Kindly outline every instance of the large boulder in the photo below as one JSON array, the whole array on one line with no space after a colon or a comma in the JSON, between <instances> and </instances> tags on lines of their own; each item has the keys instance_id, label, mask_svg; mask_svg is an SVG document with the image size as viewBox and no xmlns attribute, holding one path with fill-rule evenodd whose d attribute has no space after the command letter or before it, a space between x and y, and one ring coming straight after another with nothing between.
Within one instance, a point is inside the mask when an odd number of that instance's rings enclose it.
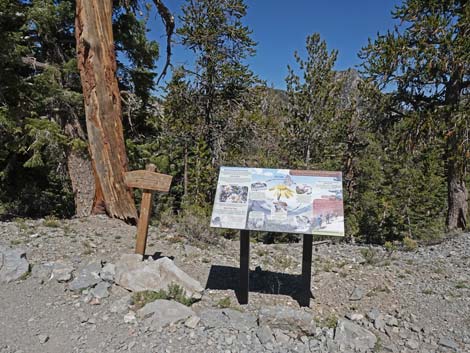
<instances>
[{"instance_id":1,"label":"large boulder","mask_svg":"<svg viewBox=\"0 0 470 353\"><path fill-rule=\"evenodd\" d=\"M343 319L339 320L335 331L335 335L334 339L337 344L342 347L347 348L353 349L360 352L366 352L374 348L374 347L377 342L377 337L373 333L351 321Z\"/></svg>"},{"instance_id":2,"label":"large boulder","mask_svg":"<svg viewBox=\"0 0 470 353\"><path fill-rule=\"evenodd\" d=\"M296 309L285 307L269 307L260 309L258 316L259 326L265 325L274 328L278 328L284 330L294 331L308 335L314 335L316 328L314 318L312 314L301 309Z\"/></svg>"},{"instance_id":3,"label":"large boulder","mask_svg":"<svg viewBox=\"0 0 470 353\"><path fill-rule=\"evenodd\" d=\"M137 315L140 319L144 319L147 325L156 328L162 328L168 325L173 324L195 315L195 313L188 307L175 301L165 300L157 300L145 305L144 307L137 311Z\"/></svg>"},{"instance_id":4,"label":"large boulder","mask_svg":"<svg viewBox=\"0 0 470 353\"><path fill-rule=\"evenodd\" d=\"M26 254L23 250L17 249L13 249L6 247L0 246L0 283L8 283L19 279L27 273L28 273L30 269L29 264L26 258Z\"/></svg>"},{"instance_id":5,"label":"large boulder","mask_svg":"<svg viewBox=\"0 0 470 353\"><path fill-rule=\"evenodd\" d=\"M122 256L120 260L116 263L115 270L115 283L131 291L137 292L148 290L156 291L163 290L167 290L169 285L176 284L183 288L187 297L191 297L196 299L200 298L204 289L198 281L192 278L176 266L173 261L168 258L161 258L155 261L151 259L142 262L142 256L137 254L127 254Z\"/></svg>"}]
</instances>

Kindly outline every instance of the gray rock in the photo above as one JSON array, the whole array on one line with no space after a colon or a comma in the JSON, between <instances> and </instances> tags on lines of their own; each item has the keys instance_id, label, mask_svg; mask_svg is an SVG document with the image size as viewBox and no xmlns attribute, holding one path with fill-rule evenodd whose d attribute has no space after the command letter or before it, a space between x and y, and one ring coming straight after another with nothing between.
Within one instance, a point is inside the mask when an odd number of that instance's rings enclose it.
<instances>
[{"instance_id":1,"label":"gray rock","mask_svg":"<svg viewBox=\"0 0 470 353\"><path fill-rule=\"evenodd\" d=\"M300 309L296 309L285 307L268 307L260 309L258 316L259 326L264 325L285 330L312 335L315 333L315 322L312 313L310 313Z\"/></svg>"},{"instance_id":2,"label":"gray rock","mask_svg":"<svg viewBox=\"0 0 470 353\"><path fill-rule=\"evenodd\" d=\"M438 344L444 347L449 348L453 350L457 351L459 347L457 343L453 340L449 338L445 337L441 337L443 338L440 338Z\"/></svg>"},{"instance_id":3,"label":"gray rock","mask_svg":"<svg viewBox=\"0 0 470 353\"><path fill-rule=\"evenodd\" d=\"M123 319L125 323L135 323L136 321L136 316L134 312L131 311L125 315Z\"/></svg>"},{"instance_id":4,"label":"gray rock","mask_svg":"<svg viewBox=\"0 0 470 353\"><path fill-rule=\"evenodd\" d=\"M388 316L386 319L386 324L389 326L395 327L398 326L398 320L393 316Z\"/></svg>"},{"instance_id":5,"label":"gray rock","mask_svg":"<svg viewBox=\"0 0 470 353\"><path fill-rule=\"evenodd\" d=\"M100 277L105 281L112 282L114 281L115 273L115 265L111 263L106 263L103 267L100 273Z\"/></svg>"},{"instance_id":6,"label":"gray rock","mask_svg":"<svg viewBox=\"0 0 470 353\"><path fill-rule=\"evenodd\" d=\"M364 291L363 289L359 287L355 287L351 295L350 296L349 300L354 301L358 301L362 299L364 295Z\"/></svg>"},{"instance_id":7,"label":"gray rock","mask_svg":"<svg viewBox=\"0 0 470 353\"><path fill-rule=\"evenodd\" d=\"M265 345L274 341L274 337L272 332L269 326L263 326L260 326L256 332L256 334L261 343L261 344Z\"/></svg>"},{"instance_id":8,"label":"gray rock","mask_svg":"<svg viewBox=\"0 0 470 353\"><path fill-rule=\"evenodd\" d=\"M90 293L96 298L103 299L101 298L105 298L109 296L108 289L111 285L110 283L103 281L99 283L95 286L95 287L91 289Z\"/></svg>"},{"instance_id":9,"label":"gray rock","mask_svg":"<svg viewBox=\"0 0 470 353\"><path fill-rule=\"evenodd\" d=\"M419 342L414 339L410 339L406 341L405 346L413 350L415 350L419 348Z\"/></svg>"},{"instance_id":10,"label":"gray rock","mask_svg":"<svg viewBox=\"0 0 470 353\"><path fill-rule=\"evenodd\" d=\"M379 315L375 320L374 323L374 327L378 330L383 332L385 328L386 324L385 323L384 317L383 315Z\"/></svg>"},{"instance_id":11,"label":"gray rock","mask_svg":"<svg viewBox=\"0 0 470 353\"><path fill-rule=\"evenodd\" d=\"M155 261L142 261L142 256L137 254L128 254L122 256L120 260L116 263L116 269L115 282L126 289L133 291L138 291L151 290L156 291L164 289L165 290L173 283L182 287L185 291L186 296L196 298L200 298L204 289L199 282L192 278L176 266L173 261L168 258L162 258Z\"/></svg>"},{"instance_id":12,"label":"gray rock","mask_svg":"<svg viewBox=\"0 0 470 353\"><path fill-rule=\"evenodd\" d=\"M370 321L374 323L381 315L380 311L377 308L373 308L372 310L367 313L367 317Z\"/></svg>"},{"instance_id":13,"label":"gray rock","mask_svg":"<svg viewBox=\"0 0 470 353\"><path fill-rule=\"evenodd\" d=\"M365 316L359 313L356 313L352 312L354 313L349 313L345 315L346 317L347 318L352 321L359 321L363 319L364 317Z\"/></svg>"},{"instance_id":14,"label":"gray rock","mask_svg":"<svg viewBox=\"0 0 470 353\"><path fill-rule=\"evenodd\" d=\"M290 341L290 337L283 332L279 329L275 329L274 334L275 338L277 343L281 344L285 344L289 342Z\"/></svg>"},{"instance_id":15,"label":"gray rock","mask_svg":"<svg viewBox=\"0 0 470 353\"><path fill-rule=\"evenodd\" d=\"M42 344L46 343L49 339L49 336L43 334L39 334L41 335L38 335L39 342Z\"/></svg>"},{"instance_id":16,"label":"gray rock","mask_svg":"<svg viewBox=\"0 0 470 353\"><path fill-rule=\"evenodd\" d=\"M92 287L102 281L99 275L101 270L101 264L99 263L93 262L88 264L84 267L79 270L77 275L75 279L69 284L69 289L73 291L80 291Z\"/></svg>"},{"instance_id":17,"label":"gray rock","mask_svg":"<svg viewBox=\"0 0 470 353\"><path fill-rule=\"evenodd\" d=\"M34 278L38 279L42 281L46 281L50 279L51 275L54 265L54 263L50 262L46 263L40 264L36 264L32 267L31 272L31 277Z\"/></svg>"},{"instance_id":18,"label":"gray rock","mask_svg":"<svg viewBox=\"0 0 470 353\"><path fill-rule=\"evenodd\" d=\"M74 269L73 265L68 263L58 261L58 262L53 263L53 268L51 274L51 279L54 279L59 282L66 282L72 279L72 273Z\"/></svg>"},{"instance_id":19,"label":"gray rock","mask_svg":"<svg viewBox=\"0 0 470 353\"><path fill-rule=\"evenodd\" d=\"M208 328L217 328L234 329L240 331L247 331L258 326L257 323L256 317L250 313L244 313L231 309L209 309L203 311L199 313L203 325Z\"/></svg>"},{"instance_id":20,"label":"gray rock","mask_svg":"<svg viewBox=\"0 0 470 353\"><path fill-rule=\"evenodd\" d=\"M13 249L1 246L0 247L0 283L9 283L19 279L23 276L28 273L30 269L29 264L26 258L26 252L20 249Z\"/></svg>"},{"instance_id":21,"label":"gray rock","mask_svg":"<svg viewBox=\"0 0 470 353\"><path fill-rule=\"evenodd\" d=\"M157 300L147 304L144 307L137 311L137 316L142 319L145 319L147 325L156 328L161 328L185 319L191 316L195 316L195 313L188 307L175 301L165 300Z\"/></svg>"},{"instance_id":22,"label":"gray rock","mask_svg":"<svg viewBox=\"0 0 470 353\"><path fill-rule=\"evenodd\" d=\"M373 348L377 342L377 338L373 333L349 320L340 319L336 327L334 340L338 345L357 350L362 351L366 351Z\"/></svg>"},{"instance_id":23,"label":"gray rock","mask_svg":"<svg viewBox=\"0 0 470 353\"><path fill-rule=\"evenodd\" d=\"M194 329L196 328L201 319L197 316L191 316L190 318L185 321L185 326L189 328Z\"/></svg>"}]
</instances>

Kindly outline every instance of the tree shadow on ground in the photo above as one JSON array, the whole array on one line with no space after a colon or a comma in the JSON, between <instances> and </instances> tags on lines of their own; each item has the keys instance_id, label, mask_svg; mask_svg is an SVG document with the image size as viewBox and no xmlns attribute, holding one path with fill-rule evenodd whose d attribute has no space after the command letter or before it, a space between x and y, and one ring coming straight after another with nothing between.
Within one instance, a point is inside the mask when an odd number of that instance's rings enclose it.
<instances>
[{"instance_id":1,"label":"tree shadow on ground","mask_svg":"<svg viewBox=\"0 0 470 353\"><path fill-rule=\"evenodd\" d=\"M266 294L277 294L290 296L300 304L303 297L302 284L302 276L300 275L282 273L262 270L258 266L254 271L250 270L249 277L249 291ZM223 290L234 290L240 302L239 281L240 269L235 267L214 265L211 268L206 285L206 289Z\"/></svg>"}]
</instances>

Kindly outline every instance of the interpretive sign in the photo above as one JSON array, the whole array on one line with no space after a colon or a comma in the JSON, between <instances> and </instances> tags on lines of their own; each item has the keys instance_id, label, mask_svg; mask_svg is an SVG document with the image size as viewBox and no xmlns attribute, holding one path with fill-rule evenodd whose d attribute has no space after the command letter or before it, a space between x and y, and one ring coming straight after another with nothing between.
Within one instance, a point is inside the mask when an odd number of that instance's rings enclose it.
<instances>
[{"instance_id":1,"label":"interpretive sign","mask_svg":"<svg viewBox=\"0 0 470 353\"><path fill-rule=\"evenodd\" d=\"M340 236L344 236L344 218L342 188L342 172L252 168L221 167L211 220L211 226L216 227L246 230L280 232Z\"/></svg>"}]
</instances>

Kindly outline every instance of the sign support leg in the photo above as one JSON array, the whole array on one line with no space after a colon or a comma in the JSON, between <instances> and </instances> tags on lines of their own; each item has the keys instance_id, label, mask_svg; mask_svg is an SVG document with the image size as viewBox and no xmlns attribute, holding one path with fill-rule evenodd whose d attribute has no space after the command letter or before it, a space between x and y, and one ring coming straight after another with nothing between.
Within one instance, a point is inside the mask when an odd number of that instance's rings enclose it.
<instances>
[{"instance_id":1,"label":"sign support leg","mask_svg":"<svg viewBox=\"0 0 470 353\"><path fill-rule=\"evenodd\" d=\"M145 255L146 243L147 241L148 229L152 204L153 192L150 190L144 189L143 192L141 204L141 208L138 222L137 231L136 247L135 252L137 254ZM152 164L148 164L146 170L149 171L154 172L156 167Z\"/></svg>"},{"instance_id":2,"label":"sign support leg","mask_svg":"<svg viewBox=\"0 0 470 353\"><path fill-rule=\"evenodd\" d=\"M249 230L240 230L240 275L239 298L239 304L248 304L249 282Z\"/></svg>"},{"instance_id":3,"label":"sign support leg","mask_svg":"<svg viewBox=\"0 0 470 353\"><path fill-rule=\"evenodd\" d=\"M303 244L302 267L302 283L301 296L299 301L301 306L309 306L310 302L311 295L311 277L312 255L312 242L313 238L312 234L303 234Z\"/></svg>"}]
</instances>

